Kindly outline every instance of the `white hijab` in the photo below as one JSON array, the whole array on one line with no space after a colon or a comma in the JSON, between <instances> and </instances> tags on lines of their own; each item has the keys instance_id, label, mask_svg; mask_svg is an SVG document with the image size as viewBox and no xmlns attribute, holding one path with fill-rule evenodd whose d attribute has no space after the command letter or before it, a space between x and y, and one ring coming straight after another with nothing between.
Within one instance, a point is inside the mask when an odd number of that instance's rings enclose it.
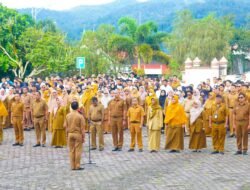
<instances>
[{"instance_id":1,"label":"white hijab","mask_svg":"<svg viewBox=\"0 0 250 190\"><path fill-rule=\"evenodd\" d=\"M190 111L190 124L193 124L200 115L202 113L203 109L202 105L201 107L201 102L199 100L195 100L194 103L198 104L198 106L196 109L193 105Z\"/></svg>"}]
</instances>

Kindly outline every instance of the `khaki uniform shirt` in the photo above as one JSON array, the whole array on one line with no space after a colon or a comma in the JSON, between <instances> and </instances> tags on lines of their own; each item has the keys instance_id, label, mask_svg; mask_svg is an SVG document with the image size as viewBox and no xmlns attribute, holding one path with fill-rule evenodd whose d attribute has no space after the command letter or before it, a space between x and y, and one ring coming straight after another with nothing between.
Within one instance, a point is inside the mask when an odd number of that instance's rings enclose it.
<instances>
[{"instance_id":1,"label":"khaki uniform shirt","mask_svg":"<svg viewBox=\"0 0 250 190\"><path fill-rule=\"evenodd\" d=\"M124 101L125 100L119 99L114 99L110 101L109 106L110 116L113 117L123 117L123 114L126 109L127 109L126 104Z\"/></svg>"},{"instance_id":2,"label":"khaki uniform shirt","mask_svg":"<svg viewBox=\"0 0 250 190\"><path fill-rule=\"evenodd\" d=\"M22 101L24 105L24 109L29 109L31 106L32 100L32 96L28 94L25 95L24 93L21 98Z\"/></svg>"},{"instance_id":3,"label":"khaki uniform shirt","mask_svg":"<svg viewBox=\"0 0 250 190\"><path fill-rule=\"evenodd\" d=\"M89 119L92 121L101 121L103 119L104 113L104 106L100 103L96 106L92 105L90 106L89 115Z\"/></svg>"},{"instance_id":4,"label":"khaki uniform shirt","mask_svg":"<svg viewBox=\"0 0 250 190\"><path fill-rule=\"evenodd\" d=\"M213 104L211 108L211 113L210 115L212 119L212 122L218 122L218 123L226 121L226 119L228 116L228 109L227 109L225 104L223 103L219 104Z\"/></svg>"},{"instance_id":5,"label":"khaki uniform shirt","mask_svg":"<svg viewBox=\"0 0 250 190\"><path fill-rule=\"evenodd\" d=\"M145 115L144 109L139 105L135 106L131 106L128 110L127 115L129 119L130 122L139 122L137 123L141 122L141 118Z\"/></svg>"},{"instance_id":6,"label":"khaki uniform shirt","mask_svg":"<svg viewBox=\"0 0 250 190\"><path fill-rule=\"evenodd\" d=\"M13 102L11 106L11 116L14 117L23 117L24 108L24 104L21 102Z\"/></svg>"},{"instance_id":7,"label":"khaki uniform shirt","mask_svg":"<svg viewBox=\"0 0 250 190\"><path fill-rule=\"evenodd\" d=\"M85 126L85 122L84 118L81 114L76 111L73 111L67 115L65 121L65 126L68 134L69 133L73 133L82 134L84 131Z\"/></svg>"},{"instance_id":8,"label":"khaki uniform shirt","mask_svg":"<svg viewBox=\"0 0 250 190\"><path fill-rule=\"evenodd\" d=\"M45 101L46 100L40 99L42 100L38 101L35 100L32 105L32 113L33 117L38 118L44 116L45 116L46 113L48 109L48 107Z\"/></svg>"},{"instance_id":9,"label":"khaki uniform shirt","mask_svg":"<svg viewBox=\"0 0 250 190\"><path fill-rule=\"evenodd\" d=\"M247 102L242 103L244 104L236 103L234 108L235 120L238 121L249 121L250 109L250 104Z\"/></svg>"},{"instance_id":10,"label":"khaki uniform shirt","mask_svg":"<svg viewBox=\"0 0 250 190\"><path fill-rule=\"evenodd\" d=\"M233 93L229 93L227 97L227 100L228 108L233 109L238 97L238 94L237 93L231 94Z\"/></svg>"}]
</instances>

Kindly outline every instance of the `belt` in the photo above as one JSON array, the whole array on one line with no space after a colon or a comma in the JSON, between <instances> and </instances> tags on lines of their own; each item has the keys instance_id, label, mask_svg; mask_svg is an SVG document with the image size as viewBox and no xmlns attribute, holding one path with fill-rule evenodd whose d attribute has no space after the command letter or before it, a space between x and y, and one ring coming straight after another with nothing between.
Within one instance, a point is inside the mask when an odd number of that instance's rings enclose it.
<instances>
[{"instance_id":1,"label":"belt","mask_svg":"<svg viewBox=\"0 0 250 190\"><path fill-rule=\"evenodd\" d=\"M221 124L225 123L225 121L221 121L219 122L213 122L211 123L217 124Z\"/></svg>"},{"instance_id":2,"label":"belt","mask_svg":"<svg viewBox=\"0 0 250 190\"><path fill-rule=\"evenodd\" d=\"M139 123L141 122L135 121L131 121L131 123Z\"/></svg>"},{"instance_id":3,"label":"belt","mask_svg":"<svg viewBox=\"0 0 250 190\"><path fill-rule=\"evenodd\" d=\"M34 116L34 118L41 118L45 116L43 115L41 116Z\"/></svg>"},{"instance_id":4,"label":"belt","mask_svg":"<svg viewBox=\"0 0 250 190\"><path fill-rule=\"evenodd\" d=\"M90 120L94 122L99 122L103 120Z\"/></svg>"},{"instance_id":5,"label":"belt","mask_svg":"<svg viewBox=\"0 0 250 190\"><path fill-rule=\"evenodd\" d=\"M191 112L185 112L189 114Z\"/></svg>"},{"instance_id":6,"label":"belt","mask_svg":"<svg viewBox=\"0 0 250 190\"><path fill-rule=\"evenodd\" d=\"M229 107L229 109L233 109L235 107Z\"/></svg>"},{"instance_id":7,"label":"belt","mask_svg":"<svg viewBox=\"0 0 250 190\"><path fill-rule=\"evenodd\" d=\"M24 117L22 116L11 116L14 117Z\"/></svg>"},{"instance_id":8,"label":"belt","mask_svg":"<svg viewBox=\"0 0 250 190\"><path fill-rule=\"evenodd\" d=\"M244 120L246 119L242 120L235 120L238 122L247 122L249 120Z\"/></svg>"},{"instance_id":9,"label":"belt","mask_svg":"<svg viewBox=\"0 0 250 190\"><path fill-rule=\"evenodd\" d=\"M119 118L124 116L111 116L114 118Z\"/></svg>"}]
</instances>

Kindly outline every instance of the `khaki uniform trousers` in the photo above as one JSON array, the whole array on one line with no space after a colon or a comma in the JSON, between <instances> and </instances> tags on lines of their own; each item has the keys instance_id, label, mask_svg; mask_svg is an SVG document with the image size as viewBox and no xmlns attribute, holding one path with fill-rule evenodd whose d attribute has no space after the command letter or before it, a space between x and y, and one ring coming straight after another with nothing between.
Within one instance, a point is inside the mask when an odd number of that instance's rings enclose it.
<instances>
[{"instance_id":1,"label":"khaki uniform trousers","mask_svg":"<svg viewBox=\"0 0 250 190\"><path fill-rule=\"evenodd\" d=\"M3 141L3 132L4 124L3 123L5 122L5 118L2 116L0 116L0 145Z\"/></svg>"},{"instance_id":2,"label":"khaki uniform trousers","mask_svg":"<svg viewBox=\"0 0 250 190\"><path fill-rule=\"evenodd\" d=\"M42 140L42 144L45 144L46 142L46 129L45 124L46 120L45 122L45 118L44 116L39 118L34 118L34 124L36 135L37 144L41 144L41 138Z\"/></svg>"},{"instance_id":3,"label":"khaki uniform trousers","mask_svg":"<svg viewBox=\"0 0 250 190\"><path fill-rule=\"evenodd\" d=\"M246 120L242 120L244 121L236 121L236 133L237 143L237 147L239 151L247 151L248 149L248 121Z\"/></svg>"},{"instance_id":4,"label":"khaki uniform trousers","mask_svg":"<svg viewBox=\"0 0 250 190\"><path fill-rule=\"evenodd\" d=\"M24 128L27 128L28 129L32 127L32 123L31 112L29 108L25 108L27 109L24 111L24 125L23 123Z\"/></svg>"},{"instance_id":5,"label":"khaki uniform trousers","mask_svg":"<svg viewBox=\"0 0 250 190\"><path fill-rule=\"evenodd\" d=\"M110 125L111 125L112 132L113 144L115 148L122 148L123 144L123 121L122 117L117 118L111 117Z\"/></svg>"},{"instance_id":6,"label":"khaki uniform trousers","mask_svg":"<svg viewBox=\"0 0 250 190\"><path fill-rule=\"evenodd\" d=\"M70 161L71 169L73 170L75 169L79 169L80 167L81 156L83 148L82 139L82 134L76 133L68 133L68 141L69 151Z\"/></svg>"},{"instance_id":7,"label":"khaki uniform trousers","mask_svg":"<svg viewBox=\"0 0 250 190\"><path fill-rule=\"evenodd\" d=\"M142 149L143 148L142 137L142 131L141 124L139 123L130 123L130 127L131 141L130 148L133 149L135 148L136 141L137 139L137 144L139 149Z\"/></svg>"},{"instance_id":8,"label":"khaki uniform trousers","mask_svg":"<svg viewBox=\"0 0 250 190\"><path fill-rule=\"evenodd\" d=\"M187 121L185 127L185 134L188 135L190 134L190 113L188 113L186 112Z\"/></svg>"},{"instance_id":9,"label":"khaki uniform trousers","mask_svg":"<svg viewBox=\"0 0 250 190\"><path fill-rule=\"evenodd\" d=\"M230 135L234 135L233 121L233 109L231 108L230 107L228 112L229 114L229 123Z\"/></svg>"},{"instance_id":10,"label":"khaki uniform trousers","mask_svg":"<svg viewBox=\"0 0 250 190\"><path fill-rule=\"evenodd\" d=\"M212 142L214 150L217 151L224 152L224 148L226 135L226 130L225 125L224 123L220 124L218 124L212 123Z\"/></svg>"},{"instance_id":11,"label":"khaki uniform trousers","mask_svg":"<svg viewBox=\"0 0 250 190\"><path fill-rule=\"evenodd\" d=\"M92 148L96 148L97 147L96 144L96 134L97 134L99 142L99 148L104 148L104 140L103 127L101 121L97 122L91 121L90 125L91 137L91 146Z\"/></svg>"},{"instance_id":12,"label":"khaki uniform trousers","mask_svg":"<svg viewBox=\"0 0 250 190\"><path fill-rule=\"evenodd\" d=\"M22 122L23 118L21 117L13 117L12 119L12 123L14 128L15 136L15 143L23 144L24 137L23 126Z\"/></svg>"}]
</instances>

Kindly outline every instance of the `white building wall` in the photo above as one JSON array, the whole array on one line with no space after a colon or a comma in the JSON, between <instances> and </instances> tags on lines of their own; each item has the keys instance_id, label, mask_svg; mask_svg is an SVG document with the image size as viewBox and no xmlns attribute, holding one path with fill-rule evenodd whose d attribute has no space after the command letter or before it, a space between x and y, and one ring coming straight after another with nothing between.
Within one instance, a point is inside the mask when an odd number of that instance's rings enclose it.
<instances>
[{"instance_id":1,"label":"white building wall","mask_svg":"<svg viewBox=\"0 0 250 190\"><path fill-rule=\"evenodd\" d=\"M190 69L185 69L185 71L183 73L182 78L186 85L193 84L195 87L203 81L206 81L206 79L210 79L212 83L213 76L214 77L219 77L219 69L215 68L188 68Z\"/></svg>"}]
</instances>

